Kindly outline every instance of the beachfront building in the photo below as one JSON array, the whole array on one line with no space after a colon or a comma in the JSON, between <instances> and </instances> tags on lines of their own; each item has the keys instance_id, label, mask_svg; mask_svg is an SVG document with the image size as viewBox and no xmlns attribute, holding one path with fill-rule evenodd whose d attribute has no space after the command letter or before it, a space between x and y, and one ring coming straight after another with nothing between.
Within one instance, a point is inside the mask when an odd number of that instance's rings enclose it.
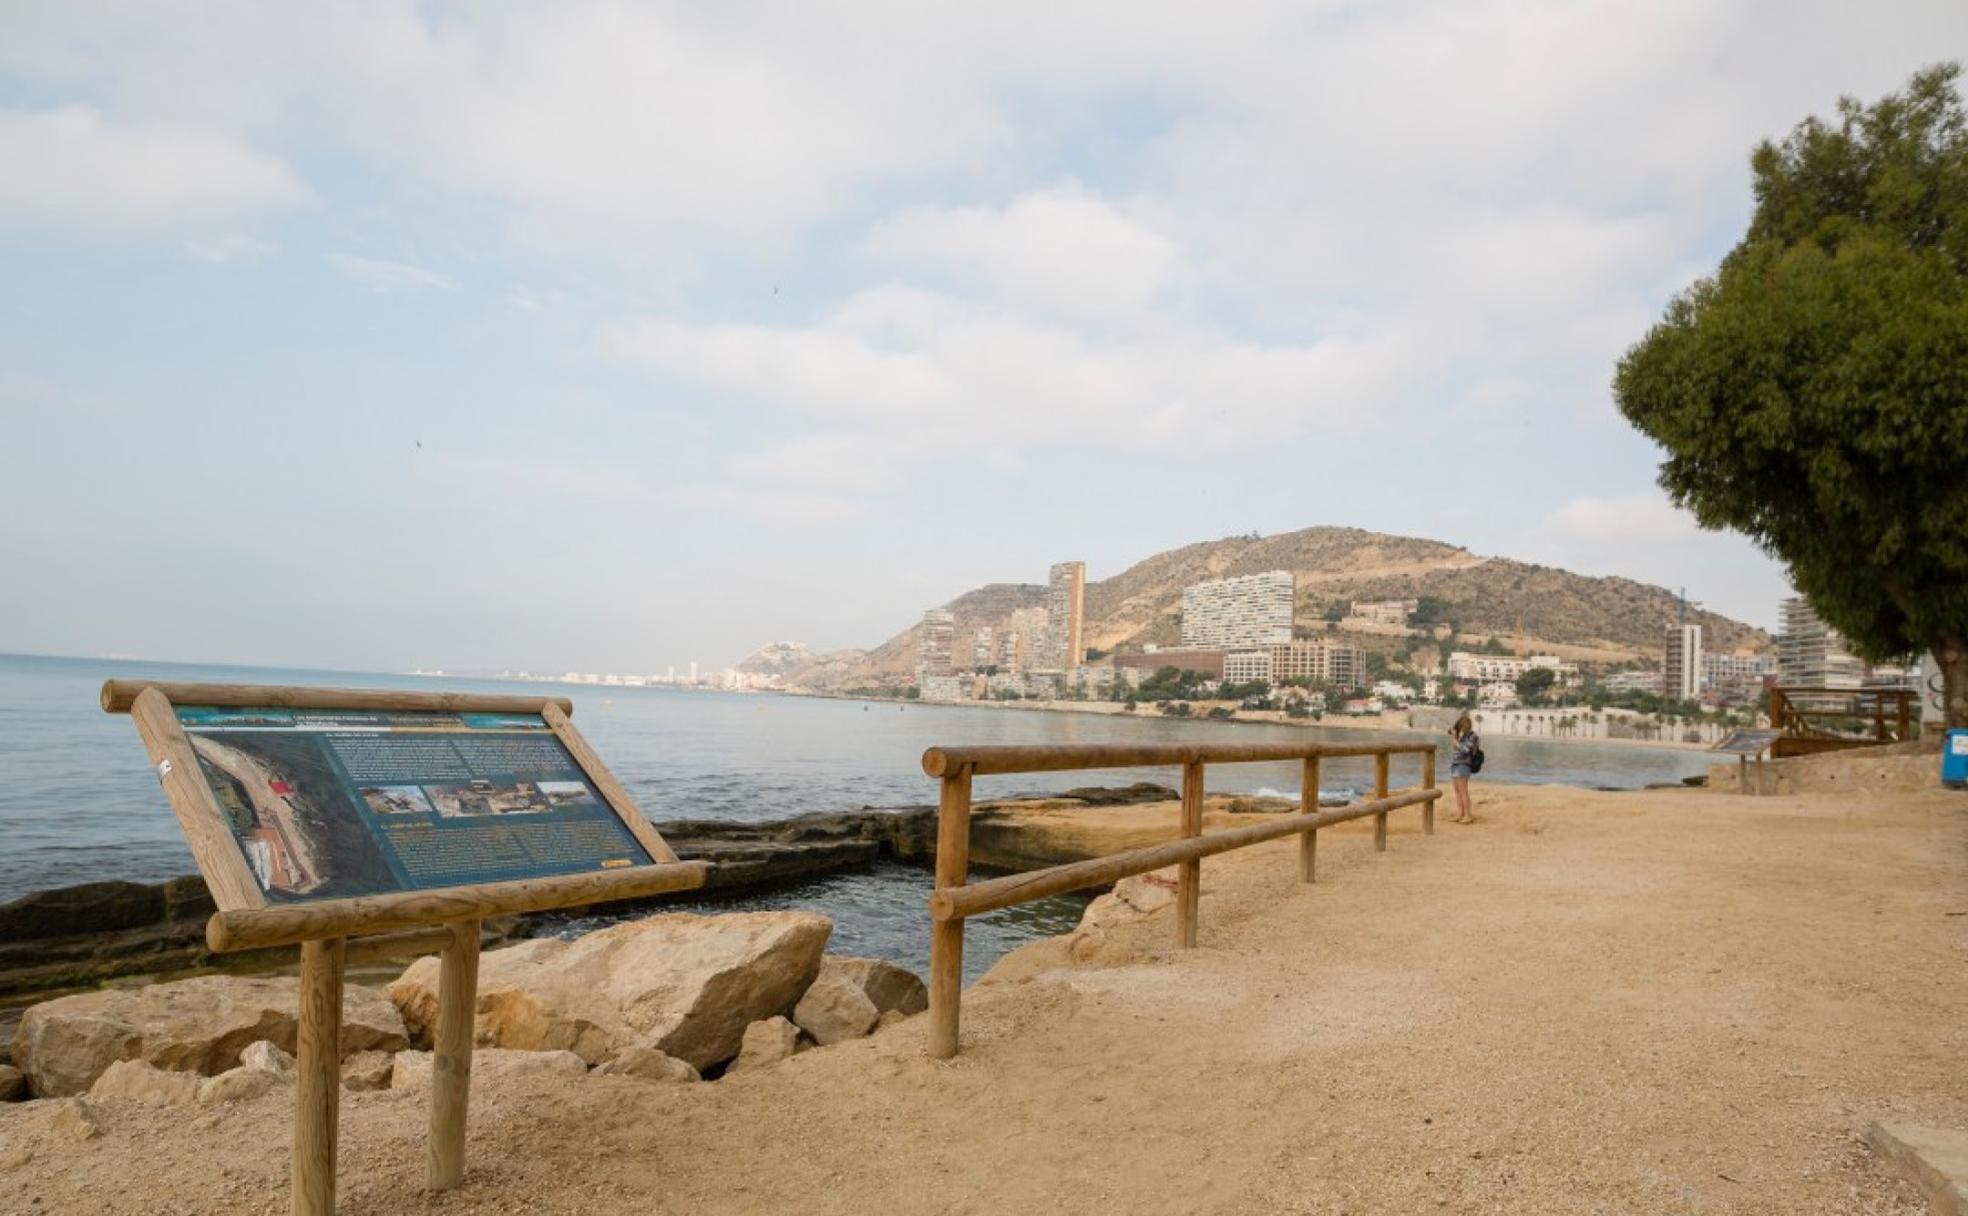
<instances>
[{"instance_id":1,"label":"beachfront building","mask_svg":"<svg viewBox=\"0 0 1968 1216\"><path fill-rule=\"evenodd\" d=\"M1708 696L1718 701L1743 702L1754 700L1761 692L1767 677L1776 677L1778 670L1778 661L1775 655L1749 655L1704 653L1702 657L1703 687Z\"/></svg>"},{"instance_id":2,"label":"beachfront building","mask_svg":"<svg viewBox=\"0 0 1968 1216\"><path fill-rule=\"evenodd\" d=\"M1699 700L1702 688L1702 627L1698 624L1680 624L1667 627L1662 670L1663 696L1677 700Z\"/></svg>"},{"instance_id":3,"label":"beachfront building","mask_svg":"<svg viewBox=\"0 0 1968 1216\"><path fill-rule=\"evenodd\" d=\"M1291 643L1295 594L1295 578L1290 571L1276 570L1258 574L1210 581L1185 587L1182 594L1181 643L1186 647L1246 649Z\"/></svg>"},{"instance_id":4,"label":"beachfront building","mask_svg":"<svg viewBox=\"0 0 1968 1216\"><path fill-rule=\"evenodd\" d=\"M1374 683L1371 689L1372 694L1386 703L1405 706L1415 698L1415 692L1409 686L1398 681L1382 680Z\"/></svg>"},{"instance_id":5,"label":"beachfront building","mask_svg":"<svg viewBox=\"0 0 1968 1216\"><path fill-rule=\"evenodd\" d=\"M1018 609L1011 614L1008 642L1011 657L1000 664L1019 671L1041 666L1040 657L1046 650L1049 633L1047 608L1041 606Z\"/></svg>"},{"instance_id":6,"label":"beachfront building","mask_svg":"<svg viewBox=\"0 0 1968 1216\"><path fill-rule=\"evenodd\" d=\"M1518 696L1513 682L1493 682L1482 684L1477 691L1477 702L1480 707L1486 709L1505 709L1515 707L1518 703Z\"/></svg>"},{"instance_id":7,"label":"beachfront building","mask_svg":"<svg viewBox=\"0 0 1968 1216\"><path fill-rule=\"evenodd\" d=\"M953 702L974 699L974 677L947 674L918 676L919 699L928 702Z\"/></svg>"},{"instance_id":8,"label":"beachfront building","mask_svg":"<svg viewBox=\"0 0 1968 1216\"><path fill-rule=\"evenodd\" d=\"M1528 658L1459 652L1451 652L1448 662L1448 674L1453 679L1462 682L1484 684L1507 682L1512 684L1527 672L1534 669L1548 669L1553 671L1557 686L1571 686L1579 681L1579 670L1576 664L1563 661L1553 655L1533 655Z\"/></svg>"},{"instance_id":9,"label":"beachfront building","mask_svg":"<svg viewBox=\"0 0 1968 1216\"><path fill-rule=\"evenodd\" d=\"M1659 695L1663 686L1662 673L1656 670L1634 669L1610 673L1603 681L1603 686L1607 692L1616 695L1628 693L1640 693Z\"/></svg>"},{"instance_id":10,"label":"beachfront building","mask_svg":"<svg viewBox=\"0 0 1968 1216\"><path fill-rule=\"evenodd\" d=\"M924 678L949 675L952 671L952 656L956 621L952 612L941 608L925 611L919 630L919 655L917 668L919 684Z\"/></svg>"},{"instance_id":11,"label":"beachfront building","mask_svg":"<svg viewBox=\"0 0 1968 1216\"><path fill-rule=\"evenodd\" d=\"M1043 646L1031 664L1035 668L1064 671L1078 668L1084 663L1084 603L1085 563L1078 560L1054 564L1049 571L1046 602L1046 626Z\"/></svg>"},{"instance_id":12,"label":"beachfront building","mask_svg":"<svg viewBox=\"0 0 1968 1216\"><path fill-rule=\"evenodd\" d=\"M1360 650L1351 644L1322 640L1306 640L1270 647L1272 679L1280 683L1294 679L1312 679L1345 688L1356 688L1364 681L1364 665Z\"/></svg>"},{"instance_id":13,"label":"beachfront building","mask_svg":"<svg viewBox=\"0 0 1968 1216\"><path fill-rule=\"evenodd\" d=\"M1378 624L1406 625L1410 617L1418 610L1419 602L1413 598L1375 601L1355 601L1350 604L1349 616Z\"/></svg>"},{"instance_id":14,"label":"beachfront building","mask_svg":"<svg viewBox=\"0 0 1968 1216\"><path fill-rule=\"evenodd\" d=\"M1786 687L1855 689L1863 686L1865 671L1864 662L1850 652L1842 635L1824 621L1802 596L1785 599L1780 608L1782 630L1778 642L1779 682Z\"/></svg>"},{"instance_id":15,"label":"beachfront building","mask_svg":"<svg viewBox=\"0 0 1968 1216\"><path fill-rule=\"evenodd\" d=\"M1254 649L1226 653L1223 662L1223 680L1228 683L1241 684L1261 681L1268 683L1273 680L1273 660L1270 650Z\"/></svg>"}]
</instances>

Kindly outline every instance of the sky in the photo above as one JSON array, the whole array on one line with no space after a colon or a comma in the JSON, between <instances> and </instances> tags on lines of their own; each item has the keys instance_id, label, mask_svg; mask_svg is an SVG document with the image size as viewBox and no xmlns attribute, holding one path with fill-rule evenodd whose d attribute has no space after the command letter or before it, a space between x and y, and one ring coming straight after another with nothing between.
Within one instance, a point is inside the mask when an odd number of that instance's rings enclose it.
<instances>
[{"instance_id":1,"label":"sky","mask_svg":"<svg viewBox=\"0 0 1968 1216\"><path fill-rule=\"evenodd\" d=\"M1702 533L1654 487L1658 453L1616 414L1609 385L1620 354L1741 236L1750 211L1749 151L1848 94L1870 101L1931 62L1968 58L1968 6L1953 0L1848 3L1586 2L787 4L9 3L0 25L0 650L377 669L660 671L669 664L727 665L765 640L871 646L958 593L987 582L1042 582L1051 561L1084 559L1094 580L1181 543L1324 524L1356 526L1679 588L1717 612L1774 626L1784 571L1740 536Z\"/></svg>"}]
</instances>

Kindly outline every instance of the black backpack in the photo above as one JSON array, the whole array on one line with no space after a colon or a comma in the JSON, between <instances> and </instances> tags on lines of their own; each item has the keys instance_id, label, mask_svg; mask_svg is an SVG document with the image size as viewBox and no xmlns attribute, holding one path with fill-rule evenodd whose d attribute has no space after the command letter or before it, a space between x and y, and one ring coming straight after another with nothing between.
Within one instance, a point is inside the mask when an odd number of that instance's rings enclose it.
<instances>
[{"instance_id":1,"label":"black backpack","mask_svg":"<svg viewBox=\"0 0 1968 1216\"><path fill-rule=\"evenodd\" d=\"M1485 754L1479 745L1471 751L1469 758L1469 765L1472 775L1480 773L1485 763Z\"/></svg>"}]
</instances>

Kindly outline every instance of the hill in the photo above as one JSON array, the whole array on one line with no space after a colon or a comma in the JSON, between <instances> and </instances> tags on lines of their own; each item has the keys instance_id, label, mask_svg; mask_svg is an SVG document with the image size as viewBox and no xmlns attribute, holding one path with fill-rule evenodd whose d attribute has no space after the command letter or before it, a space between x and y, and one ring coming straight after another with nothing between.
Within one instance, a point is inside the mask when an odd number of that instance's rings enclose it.
<instances>
[{"instance_id":1,"label":"hill","mask_svg":"<svg viewBox=\"0 0 1968 1216\"><path fill-rule=\"evenodd\" d=\"M1382 534L1354 528L1315 527L1268 537L1245 536L1198 543L1156 554L1107 579L1086 584L1086 645L1105 651L1174 645L1179 641L1181 590L1196 582L1284 568L1297 576L1299 627L1321 629L1329 608L1356 600L1431 597L1439 601L1456 637L1472 645L1492 639L1604 663L1659 658L1664 626L1676 619L1677 601L1669 590L1624 578L1579 575L1559 568L1479 555L1446 542ZM917 660L917 629L913 626L853 660L844 653L819 657L811 667L786 673L793 683L826 690L906 678ZM1014 610L1044 605L1045 589L1041 585L993 584L964 593L944 605L956 619L956 653L961 659L979 628L1004 629ZM1772 639L1761 629L1709 611L1690 609L1689 621L1703 625L1705 646L1712 652L1768 651ZM1404 649L1400 631L1343 622L1339 632L1378 650Z\"/></svg>"}]
</instances>

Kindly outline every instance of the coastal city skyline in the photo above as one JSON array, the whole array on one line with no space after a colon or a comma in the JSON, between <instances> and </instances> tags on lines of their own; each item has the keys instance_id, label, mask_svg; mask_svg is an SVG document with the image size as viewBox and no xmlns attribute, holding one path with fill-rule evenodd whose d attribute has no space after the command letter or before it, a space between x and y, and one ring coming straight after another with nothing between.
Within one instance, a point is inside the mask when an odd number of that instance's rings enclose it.
<instances>
[{"instance_id":1,"label":"coastal city skyline","mask_svg":"<svg viewBox=\"0 0 1968 1216\"><path fill-rule=\"evenodd\" d=\"M704 15L596 6L235 7L215 22L184 6L9 5L0 55L0 277L15 308L0 340L0 409L20 460L0 490L8 517L41 522L0 536L0 649L341 667L590 670L727 662L764 638L798 636L825 650L888 636L954 590L1035 570L1068 551L1113 571L1173 543L1327 523L1426 537L1565 569L1696 588L1711 607L1770 628L1783 572L1743 537L1702 532L1654 486L1658 451L1614 414L1608 387L1615 360L1740 233L1751 206L1749 149L1845 94L1876 96L1968 36L1963 8L1905 1L1854 24L1824 6L1697 5L1577 14L1559 6L1477 5L1444 30L1417 9L1245 11L1209 38L1118 13L1046 27L1044 65L1002 13Z\"/></svg>"}]
</instances>

